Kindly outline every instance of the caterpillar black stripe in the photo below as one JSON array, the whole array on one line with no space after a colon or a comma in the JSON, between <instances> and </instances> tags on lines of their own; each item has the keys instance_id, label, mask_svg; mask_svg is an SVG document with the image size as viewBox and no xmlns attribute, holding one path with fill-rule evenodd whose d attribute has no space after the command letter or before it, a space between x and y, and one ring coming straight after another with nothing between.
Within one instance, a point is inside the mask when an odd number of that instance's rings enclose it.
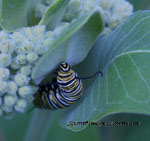
<instances>
[{"instance_id":1,"label":"caterpillar black stripe","mask_svg":"<svg viewBox=\"0 0 150 141\"><path fill-rule=\"evenodd\" d=\"M62 109L69 106L74 103L80 99L83 92L83 86L82 79L88 79L93 77L99 73L101 73L101 75L103 75L102 72L99 71L95 74L89 77L86 77L82 78L78 76L76 72L72 70L68 64L64 62L65 63L61 63L57 69L57 76L54 78L53 79L51 83L43 84L44 85L39 85L39 89L37 93L36 92L34 102L35 107L39 108L43 108L48 110L51 109L51 110ZM32 110L31 108L30 112Z\"/></svg>"}]
</instances>

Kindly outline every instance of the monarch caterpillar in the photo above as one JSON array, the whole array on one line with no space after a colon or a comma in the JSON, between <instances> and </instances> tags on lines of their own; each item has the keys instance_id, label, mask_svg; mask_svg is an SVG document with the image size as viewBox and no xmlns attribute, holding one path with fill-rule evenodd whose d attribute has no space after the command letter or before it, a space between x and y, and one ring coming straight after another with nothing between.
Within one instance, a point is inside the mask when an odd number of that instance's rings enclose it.
<instances>
[{"instance_id":1,"label":"monarch caterpillar","mask_svg":"<svg viewBox=\"0 0 150 141\"><path fill-rule=\"evenodd\" d=\"M33 102L35 106L35 107L32 108L38 107L36 108L43 108L48 110L51 109L51 110L62 109L69 106L74 103L80 99L83 92L83 88L82 79L89 79L95 76L99 73L100 73L102 77L103 73L100 71L93 75L88 77L79 77L76 72L71 69L70 70L70 65L67 63L64 62L60 64L57 69L57 76L54 78L53 78L51 83L47 83L42 85L39 85L39 89L37 93L33 96L35 96L35 98ZM32 110L31 108L30 112Z\"/></svg>"}]
</instances>

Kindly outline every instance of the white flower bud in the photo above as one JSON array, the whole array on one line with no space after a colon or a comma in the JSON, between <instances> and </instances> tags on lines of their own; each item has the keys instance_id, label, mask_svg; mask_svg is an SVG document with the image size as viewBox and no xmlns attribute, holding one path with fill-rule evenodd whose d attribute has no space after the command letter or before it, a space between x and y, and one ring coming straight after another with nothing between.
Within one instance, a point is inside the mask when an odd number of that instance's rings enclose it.
<instances>
[{"instance_id":1,"label":"white flower bud","mask_svg":"<svg viewBox=\"0 0 150 141\"><path fill-rule=\"evenodd\" d=\"M109 27L112 29L114 29L120 24L121 20L119 16L115 15L116 16L112 16L109 23Z\"/></svg>"},{"instance_id":2,"label":"white flower bud","mask_svg":"<svg viewBox=\"0 0 150 141\"><path fill-rule=\"evenodd\" d=\"M67 21L71 23L75 18L76 20L77 14L74 14L66 13L63 18L64 21Z\"/></svg>"},{"instance_id":3,"label":"white flower bud","mask_svg":"<svg viewBox=\"0 0 150 141\"><path fill-rule=\"evenodd\" d=\"M33 43L28 41L29 42L24 42L24 43L22 47L22 53L27 53L31 52L34 46Z\"/></svg>"},{"instance_id":4,"label":"white flower bud","mask_svg":"<svg viewBox=\"0 0 150 141\"><path fill-rule=\"evenodd\" d=\"M44 44L43 42L44 46L46 46L48 48L50 48L53 44L55 41L55 39L54 38L51 38L44 40Z\"/></svg>"},{"instance_id":5,"label":"white flower bud","mask_svg":"<svg viewBox=\"0 0 150 141\"><path fill-rule=\"evenodd\" d=\"M0 41L5 41L3 40L8 39L9 35L8 33L4 31L0 31Z\"/></svg>"},{"instance_id":6,"label":"white flower bud","mask_svg":"<svg viewBox=\"0 0 150 141\"><path fill-rule=\"evenodd\" d=\"M17 102L15 106L16 107L14 107L17 112L24 113L28 105L27 104L26 100L22 99L18 99L20 100L17 100Z\"/></svg>"},{"instance_id":7,"label":"white flower bud","mask_svg":"<svg viewBox=\"0 0 150 141\"><path fill-rule=\"evenodd\" d=\"M19 74L15 75L14 79L17 85L19 86L23 86L28 84L30 80L30 78L25 75L21 73L17 73Z\"/></svg>"},{"instance_id":8,"label":"white flower bud","mask_svg":"<svg viewBox=\"0 0 150 141\"><path fill-rule=\"evenodd\" d=\"M2 53L13 53L14 49L14 42L8 39L6 40L5 40L0 44L0 48Z\"/></svg>"},{"instance_id":9,"label":"white flower bud","mask_svg":"<svg viewBox=\"0 0 150 141\"><path fill-rule=\"evenodd\" d=\"M19 54L23 52L22 49L23 51L22 46L19 45L15 45L15 51Z\"/></svg>"},{"instance_id":10,"label":"white flower bud","mask_svg":"<svg viewBox=\"0 0 150 141\"><path fill-rule=\"evenodd\" d=\"M90 1L85 1L83 5L83 7L79 13L79 17L80 17L86 14L94 8L93 3Z\"/></svg>"},{"instance_id":11,"label":"white flower bud","mask_svg":"<svg viewBox=\"0 0 150 141\"><path fill-rule=\"evenodd\" d=\"M28 40L35 43L36 41L37 43L37 41L36 37L32 34L33 35L29 37Z\"/></svg>"},{"instance_id":12,"label":"white flower bud","mask_svg":"<svg viewBox=\"0 0 150 141\"><path fill-rule=\"evenodd\" d=\"M83 10L84 9L88 8L89 10L87 11L89 11L97 6L95 5L94 4L92 1L85 1L83 6Z\"/></svg>"},{"instance_id":13,"label":"white flower bud","mask_svg":"<svg viewBox=\"0 0 150 141\"><path fill-rule=\"evenodd\" d=\"M29 86L23 86L19 88L18 93L20 97L25 98L32 94L32 88Z\"/></svg>"},{"instance_id":14,"label":"white flower bud","mask_svg":"<svg viewBox=\"0 0 150 141\"><path fill-rule=\"evenodd\" d=\"M13 81L8 81L8 92L7 93L11 95L14 95L15 97L16 93L16 92L18 88L17 89L17 84Z\"/></svg>"},{"instance_id":15,"label":"white flower bud","mask_svg":"<svg viewBox=\"0 0 150 141\"><path fill-rule=\"evenodd\" d=\"M43 54L45 49L42 47L44 46L39 44L35 46L34 51L36 54L41 55Z\"/></svg>"},{"instance_id":16,"label":"white flower bud","mask_svg":"<svg viewBox=\"0 0 150 141\"><path fill-rule=\"evenodd\" d=\"M23 43L21 42L26 40L26 38L23 34L22 32L15 32L12 34L12 38L19 43Z\"/></svg>"},{"instance_id":17,"label":"white flower bud","mask_svg":"<svg viewBox=\"0 0 150 141\"><path fill-rule=\"evenodd\" d=\"M1 81L0 79L0 96L1 96L8 91L8 83L5 81Z\"/></svg>"},{"instance_id":18,"label":"white flower bud","mask_svg":"<svg viewBox=\"0 0 150 141\"><path fill-rule=\"evenodd\" d=\"M2 107L2 108L5 113L9 113L13 111L13 107L11 107L7 105L3 104Z\"/></svg>"},{"instance_id":19,"label":"white flower bud","mask_svg":"<svg viewBox=\"0 0 150 141\"><path fill-rule=\"evenodd\" d=\"M9 54L0 54L0 67L8 67L11 63L11 55Z\"/></svg>"},{"instance_id":20,"label":"white flower bud","mask_svg":"<svg viewBox=\"0 0 150 141\"><path fill-rule=\"evenodd\" d=\"M16 70L20 68L21 67L19 63L18 65L15 60L13 60L10 66L11 66L12 69Z\"/></svg>"},{"instance_id":21,"label":"white flower bud","mask_svg":"<svg viewBox=\"0 0 150 141\"><path fill-rule=\"evenodd\" d=\"M111 13L107 11L103 11L103 15L102 13L103 17L103 18L106 24L107 23L108 24L110 20L112 15L111 14Z\"/></svg>"},{"instance_id":22,"label":"white flower bud","mask_svg":"<svg viewBox=\"0 0 150 141\"><path fill-rule=\"evenodd\" d=\"M19 64L25 64L26 62L26 55L24 54L19 54L16 58L16 63Z\"/></svg>"},{"instance_id":23,"label":"white flower bud","mask_svg":"<svg viewBox=\"0 0 150 141\"><path fill-rule=\"evenodd\" d=\"M112 32L111 28L105 27L102 33L101 32L101 36L105 36Z\"/></svg>"},{"instance_id":24,"label":"white flower bud","mask_svg":"<svg viewBox=\"0 0 150 141\"><path fill-rule=\"evenodd\" d=\"M26 29L25 27L25 34L30 38L31 35L32 37L32 31L31 27L27 27Z\"/></svg>"},{"instance_id":25,"label":"white flower bud","mask_svg":"<svg viewBox=\"0 0 150 141\"><path fill-rule=\"evenodd\" d=\"M34 27L34 34L37 36L44 33L45 31L45 26L42 26L38 25Z\"/></svg>"},{"instance_id":26,"label":"white flower bud","mask_svg":"<svg viewBox=\"0 0 150 141\"><path fill-rule=\"evenodd\" d=\"M45 33L45 39L48 38L54 38L54 32L50 31L46 32Z\"/></svg>"},{"instance_id":27,"label":"white flower bud","mask_svg":"<svg viewBox=\"0 0 150 141\"><path fill-rule=\"evenodd\" d=\"M26 75L30 75L32 71L32 67L29 65L24 65L26 66L22 66L20 70L21 70L21 73Z\"/></svg>"},{"instance_id":28,"label":"white flower bud","mask_svg":"<svg viewBox=\"0 0 150 141\"><path fill-rule=\"evenodd\" d=\"M61 23L57 25L54 31L55 37L58 37L65 29L66 28L70 25L68 22L61 22Z\"/></svg>"},{"instance_id":29,"label":"white flower bud","mask_svg":"<svg viewBox=\"0 0 150 141\"><path fill-rule=\"evenodd\" d=\"M7 95L4 96L4 101L5 105L10 106L8 107L12 107L17 101L17 96Z\"/></svg>"},{"instance_id":30,"label":"white flower bud","mask_svg":"<svg viewBox=\"0 0 150 141\"><path fill-rule=\"evenodd\" d=\"M9 78L10 72L7 68L0 68L0 80L7 80Z\"/></svg>"},{"instance_id":31,"label":"white flower bud","mask_svg":"<svg viewBox=\"0 0 150 141\"><path fill-rule=\"evenodd\" d=\"M100 7L101 5L103 9L106 10L110 9L112 7L113 1L114 0L100 0L99 4L100 2Z\"/></svg>"},{"instance_id":32,"label":"white flower bud","mask_svg":"<svg viewBox=\"0 0 150 141\"><path fill-rule=\"evenodd\" d=\"M38 34L40 35L36 36L37 40L38 43L42 43L45 37L43 34Z\"/></svg>"},{"instance_id":33,"label":"white flower bud","mask_svg":"<svg viewBox=\"0 0 150 141\"><path fill-rule=\"evenodd\" d=\"M72 0L70 1L68 7L69 5L68 10L69 8L69 13L74 14L78 13L81 9L82 7L82 3L84 3L80 0Z\"/></svg>"},{"instance_id":34,"label":"white flower bud","mask_svg":"<svg viewBox=\"0 0 150 141\"><path fill-rule=\"evenodd\" d=\"M37 4L34 10L35 10L35 17L41 18L44 13L45 13L46 7L44 4L39 4L41 3Z\"/></svg>"},{"instance_id":35,"label":"white flower bud","mask_svg":"<svg viewBox=\"0 0 150 141\"><path fill-rule=\"evenodd\" d=\"M121 13L119 14L126 12L131 11L129 12L133 12L133 8L131 4L129 2L125 1L119 1L114 5L113 10L114 13L119 13L117 14Z\"/></svg>"},{"instance_id":36,"label":"white flower bud","mask_svg":"<svg viewBox=\"0 0 150 141\"><path fill-rule=\"evenodd\" d=\"M3 111L1 107L0 108L0 116L2 116L3 115Z\"/></svg>"},{"instance_id":37,"label":"white flower bud","mask_svg":"<svg viewBox=\"0 0 150 141\"><path fill-rule=\"evenodd\" d=\"M29 63L33 63L37 61L38 59L38 55L36 53L32 52L30 52L27 56L27 60Z\"/></svg>"}]
</instances>

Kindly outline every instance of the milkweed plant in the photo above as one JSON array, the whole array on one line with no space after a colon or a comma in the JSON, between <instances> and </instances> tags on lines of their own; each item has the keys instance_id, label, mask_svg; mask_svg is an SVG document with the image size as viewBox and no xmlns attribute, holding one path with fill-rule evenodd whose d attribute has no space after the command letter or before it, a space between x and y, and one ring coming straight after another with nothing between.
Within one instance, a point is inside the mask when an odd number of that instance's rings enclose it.
<instances>
[{"instance_id":1,"label":"milkweed plant","mask_svg":"<svg viewBox=\"0 0 150 141\"><path fill-rule=\"evenodd\" d=\"M84 80L84 91L83 98L72 107L62 110L60 124L64 127L76 131L84 129L87 125L73 126L67 126L69 121L97 121L109 114L122 112L141 113L145 114L150 113L149 102L150 76L148 67L150 66L145 60L150 58L149 53L149 31L147 30L150 22L150 11L140 11L133 13L133 7L127 0L39 0L35 1L31 0L14 1L8 0L1 0L1 14L0 21L1 25L0 38L0 116L10 119L14 117L16 113L26 114L34 99L34 95L38 90L38 86L43 80L50 81L53 72L61 62L67 62L82 76L89 76L99 70L103 71L103 77L97 76L91 80Z\"/></svg>"}]
</instances>

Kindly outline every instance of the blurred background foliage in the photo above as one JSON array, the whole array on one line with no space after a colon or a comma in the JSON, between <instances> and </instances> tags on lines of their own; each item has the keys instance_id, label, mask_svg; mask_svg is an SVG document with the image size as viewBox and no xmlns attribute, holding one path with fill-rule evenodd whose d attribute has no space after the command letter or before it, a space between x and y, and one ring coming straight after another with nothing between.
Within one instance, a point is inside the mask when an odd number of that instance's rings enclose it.
<instances>
[{"instance_id":1,"label":"blurred background foliage","mask_svg":"<svg viewBox=\"0 0 150 141\"><path fill-rule=\"evenodd\" d=\"M136 121L141 122L139 126L134 125L126 126L120 126L102 127L90 126L88 127L84 130L80 132L75 132L65 129L58 125L58 114L55 114L55 116L51 126L49 127L48 134L46 137L46 140L51 140L58 141L62 140L66 141L70 140L74 141L78 140L95 141L99 141L103 140L108 141L140 141L144 139L144 141L149 141L150 139L150 133L149 135L150 127L150 120L149 116L136 114L128 114L123 113L121 114L111 115L102 119L101 121L104 121L108 123L112 121ZM22 115L18 114L12 119L8 120L3 118L4 117L0 117L0 141L21 141L26 133L32 116L33 111L32 113L28 114L27 113ZM134 7L134 11L148 9L149 11L150 7L150 0L127 0L132 3Z\"/></svg>"}]
</instances>

